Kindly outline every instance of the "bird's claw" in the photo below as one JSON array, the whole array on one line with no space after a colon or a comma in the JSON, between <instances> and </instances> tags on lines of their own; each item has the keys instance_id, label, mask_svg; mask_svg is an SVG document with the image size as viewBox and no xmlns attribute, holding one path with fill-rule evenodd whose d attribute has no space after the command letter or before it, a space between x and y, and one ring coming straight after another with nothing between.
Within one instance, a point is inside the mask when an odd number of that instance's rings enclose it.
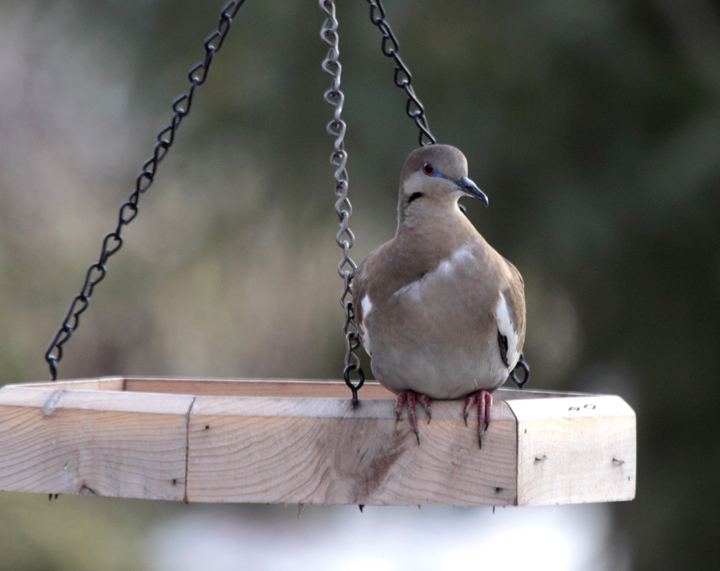
<instances>
[{"instance_id":1,"label":"bird's claw","mask_svg":"<svg viewBox=\"0 0 720 571\"><path fill-rule=\"evenodd\" d=\"M482 438L484 431L488 429L490 423L492 403L492 396L487 390L480 390L467 397L463 411L463 419L467 427L467 420L470 409L473 404L477 402L478 410L478 439L479 447L482 448Z\"/></svg>"},{"instance_id":2,"label":"bird's claw","mask_svg":"<svg viewBox=\"0 0 720 571\"><path fill-rule=\"evenodd\" d=\"M428 396L423 394L417 394L417 398L423 406L425 410L427 417L427 423L429 424L432 418L431 411L431 407L430 400Z\"/></svg>"},{"instance_id":3,"label":"bird's claw","mask_svg":"<svg viewBox=\"0 0 720 571\"><path fill-rule=\"evenodd\" d=\"M396 422L400 421L402 417L402 409L407 397L407 393L399 393L396 399L395 412L396 418Z\"/></svg>"},{"instance_id":4,"label":"bird's claw","mask_svg":"<svg viewBox=\"0 0 720 571\"><path fill-rule=\"evenodd\" d=\"M477 395L478 394L474 393L467 397L464 407L463 412L463 418L466 428L468 425L467 421L469 413L470 408L477 399Z\"/></svg>"},{"instance_id":5,"label":"bird's claw","mask_svg":"<svg viewBox=\"0 0 720 571\"><path fill-rule=\"evenodd\" d=\"M413 391L407 391L402 393L398 394L395 407L396 421L400 421L402 417L402 409L406 401L407 402L412 429L416 436L418 444L420 444L419 432L417 420L416 398L422 405L428 418L428 424L431 419L431 412L430 399L425 395L417 393Z\"/></svg>"}]
</instances>

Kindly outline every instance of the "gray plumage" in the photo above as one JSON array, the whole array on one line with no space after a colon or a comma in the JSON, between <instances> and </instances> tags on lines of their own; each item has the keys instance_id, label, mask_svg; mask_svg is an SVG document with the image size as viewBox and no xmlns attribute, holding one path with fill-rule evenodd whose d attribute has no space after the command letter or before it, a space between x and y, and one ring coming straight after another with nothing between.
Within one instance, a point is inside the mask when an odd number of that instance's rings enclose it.
<instances>
[{"instance_id":1,"label":"gray plumage","mask_svg":"<svg viewBox=\"0 0 720 571\"><path fill-rule=\"evenodd\" d=\"M438 399L455 399L482 390L493 391L505 381L520 357L525 339L525 305L523 280L517 269L490 246L459 209L457 201L465 193L487 202L487 198L467 177L467 160L458 149L444 144L418 148L407 158L401 174L396 237L370 254L359 266L353 285L357 319L366 351L371 355L373 372L378 381L395 393L411 391Z\"/></svg>"}]
</instances>

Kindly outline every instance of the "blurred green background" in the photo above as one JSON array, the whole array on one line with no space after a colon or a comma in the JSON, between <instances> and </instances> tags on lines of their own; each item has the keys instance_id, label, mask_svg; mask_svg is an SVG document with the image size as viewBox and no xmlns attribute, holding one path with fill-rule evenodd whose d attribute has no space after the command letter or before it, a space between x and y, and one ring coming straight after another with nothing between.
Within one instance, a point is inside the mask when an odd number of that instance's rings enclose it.
<instances>
[{"instance_id":1,"label":"blurred green background","mask_svg":"<svg viewBox=\"0 0 720 571\"><path fill-rule=\"evenodd\" d=\"M718 560L720 450L713 428L720 394L714 366L720 346L720 2L708 0L535 0L386 0L387 13L437 141L460 147L468 157L471 176L490 197L491 208L467 201L468 215L485 237L524 273L529 321L525 354L533 369L533 388L617 393L626 398L638 415L638 491L634 502L597 508L608 517L603 559L567 569L714 569ZM324 18L315 1L247 0L150 191L142 197L139 216L125 231L125 246L109 263L108 277L98 288L60 365L60 378L112 375L339 378L343 352L332 173L328 160L332 143L324 128L332 113L321 97L331 80L319 68L326 51L318 36ZM215 27L222 2L203 0L74 0L56 1L2 0L0 16L0 385L48 378L42 354L126 198L159 130L171 119L170 102L187 89L186 71L202 57L202 41ZM356 262L394 234L397 181L403 160L417 143L417 130L404 113L405 95L392 84L393 66L380 52L380 37L362 0L338 0L348 151ZM151 569L147 532L198 508L164 503L62 497L51 505L41 496L0 493L0 570ZM272 521L295 517L294 510L236 506L235 514ZM338 510L315 508L310 523Z\"/></svg>"}]
</instances>

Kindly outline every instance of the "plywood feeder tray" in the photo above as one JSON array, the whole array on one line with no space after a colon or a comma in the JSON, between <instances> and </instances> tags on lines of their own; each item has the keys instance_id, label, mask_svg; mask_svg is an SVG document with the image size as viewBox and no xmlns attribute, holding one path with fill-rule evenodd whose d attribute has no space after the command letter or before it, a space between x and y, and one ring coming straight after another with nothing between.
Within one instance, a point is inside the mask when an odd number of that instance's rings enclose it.
<instances>
[{"instance_id":1,"label":"plywood feeder tray","mask_svg":"<svg viewBox=\"0 0 720 571\"><path fill-rule=\"evenodd\" d=\"M200 380L120 377L4 386L0 391L0 490L204 502L400 505L440 504L462 506L538 505L632 500L636 491L636 421L634 411L619 397L505 389L496 390L490 427L479 450L473 414L469 428L462 421L462 401L434 401L432 423L420 419L421 445L417 444L407 419L395 423L394 396L378 384L367 383L361 392L360 407L353 409L343 382L273 380Z\"/></svg>"}]
</instances>

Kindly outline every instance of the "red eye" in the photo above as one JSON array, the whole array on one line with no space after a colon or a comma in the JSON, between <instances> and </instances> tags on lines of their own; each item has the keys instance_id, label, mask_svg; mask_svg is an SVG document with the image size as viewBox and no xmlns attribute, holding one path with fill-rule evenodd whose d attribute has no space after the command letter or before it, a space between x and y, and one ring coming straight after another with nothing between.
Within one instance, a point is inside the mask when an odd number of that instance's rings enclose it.
<instances>
[{"instance_id":1,"label":"red eye","mask_svg":"<svg viewBox=\"0 0 720 571\"><path fill-rule=\"evenodd\" d=\"M434 174L435 170L434 166L431 163L427 162L423 165L422 169L425 174L429 176L433 174Z\"/></svg>"}]
</instances>

